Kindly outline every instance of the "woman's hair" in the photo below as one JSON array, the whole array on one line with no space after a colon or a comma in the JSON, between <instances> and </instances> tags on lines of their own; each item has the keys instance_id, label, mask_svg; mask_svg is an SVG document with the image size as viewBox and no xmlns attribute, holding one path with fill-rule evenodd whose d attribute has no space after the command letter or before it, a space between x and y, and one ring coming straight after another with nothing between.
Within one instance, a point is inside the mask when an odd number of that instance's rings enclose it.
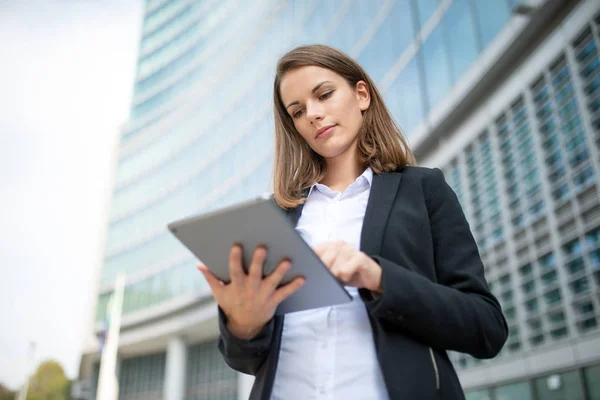
<instances>
[{"instance_id":1,"label":"woman's hair","mask_svg":"<svg viewBox=\"0 0 600 400\"><path fill-rule=\"evenodd\" d=\"M340 51L326 45L308 45L295 48L281 57L277 64L274 87L275 149L274 172L274 199L283 208L293 208L303 203L305 191L323 178L324 173L321 156L314 151L297 131L291 117L287 112L281 98L280 90L281 82L287 72L305 66L316 66L328 69L343 77L354 88L361 79L367 84L370 95L370 106L363 113L363 121L358 136L357 154L359 162L365 166L370 166L375 173L395 171L408 165L416 164L415 158L402 132L393 119L373 81L360 65L349 56Z\"/></svg>"}]
</instances>

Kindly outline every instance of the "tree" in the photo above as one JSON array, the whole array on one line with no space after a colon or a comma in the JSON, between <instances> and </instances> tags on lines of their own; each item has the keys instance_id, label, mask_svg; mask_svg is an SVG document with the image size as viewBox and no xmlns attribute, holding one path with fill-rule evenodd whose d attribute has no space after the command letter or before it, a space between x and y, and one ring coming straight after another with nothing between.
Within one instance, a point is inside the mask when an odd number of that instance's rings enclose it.
<instances>
[{"instance_id":1,"label":"tree","mask_svg":"<svg viewBox=\"0 0 600 400\"><path fill-rule=\"evenodd\" d=\"M10 390L0 383L0 400L14 400L16 393Z\"/></svg>"},{"instance_id":2,"label":"tree","mask_svg":"<svg viewBox=\"0 0 600 400\"><path fill-rule=\"evenodd\" d=\"M28 393L27 400L64 400L70 398L70 383L64 372L62 367L57 361L49 360L41 363L31 379Z\"/></svg>"}]
</instances>

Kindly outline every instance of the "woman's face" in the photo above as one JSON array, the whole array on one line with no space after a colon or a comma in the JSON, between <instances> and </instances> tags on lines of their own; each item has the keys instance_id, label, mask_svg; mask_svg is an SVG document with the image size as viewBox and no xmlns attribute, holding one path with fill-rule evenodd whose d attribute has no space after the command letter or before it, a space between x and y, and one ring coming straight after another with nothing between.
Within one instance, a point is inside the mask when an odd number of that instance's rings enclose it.
<instances>
[{"instance_id":1,"label":"woman's face","mask_svg":"<svg viewBox=\"0 0 600 400\"><path fill-rule=\"evenodd\" d=\"M325 158L335 158L356 146L358 133L363 119L362 112L369 108L370 96L365 81L359 81L354 89L342 76L330 70L315 66L305 66L287 72L282 79L280 87L280 95L284 106L291 117L297 130L313 150Z\"/></svg>"}]
</instances>

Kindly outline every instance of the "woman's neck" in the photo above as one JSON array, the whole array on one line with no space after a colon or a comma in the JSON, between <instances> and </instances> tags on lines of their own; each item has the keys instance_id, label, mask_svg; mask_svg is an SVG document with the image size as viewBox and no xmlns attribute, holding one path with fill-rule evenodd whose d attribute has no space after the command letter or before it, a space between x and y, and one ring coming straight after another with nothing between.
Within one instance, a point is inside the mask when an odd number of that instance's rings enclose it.
<instances>
[{"instance_id":1,"label":"woman's neck","mask_svg":"<svg viewBox=\"0 0 600 400\"><path fill-rule=\"evenodd\" d=\"M358 160L356 154L356 146L354 146L345 152L337 157L324 160L325 172L325 177L319 182L327 186L332 190L343 192L364 172L365 168Z\"/></svg>"}]
</instances>

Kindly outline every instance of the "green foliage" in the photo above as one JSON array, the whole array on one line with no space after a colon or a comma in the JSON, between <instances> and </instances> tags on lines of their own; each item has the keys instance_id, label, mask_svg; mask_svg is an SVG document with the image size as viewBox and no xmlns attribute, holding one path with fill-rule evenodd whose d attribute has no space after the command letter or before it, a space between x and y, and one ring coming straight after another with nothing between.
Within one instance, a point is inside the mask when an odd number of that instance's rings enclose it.
<instances>
[{"instance_id":1,"label":"green foliage","mask_svg":"<svg viewBox=\"0 0 600 400\"><path fill-rule=\"evenodd\" d=\"M31 379L28 393L27 400L65 400L70 398L70 383L64 372L62 366L56 361L49 360L41 363Z\"/></svg>"}]
</instances>

